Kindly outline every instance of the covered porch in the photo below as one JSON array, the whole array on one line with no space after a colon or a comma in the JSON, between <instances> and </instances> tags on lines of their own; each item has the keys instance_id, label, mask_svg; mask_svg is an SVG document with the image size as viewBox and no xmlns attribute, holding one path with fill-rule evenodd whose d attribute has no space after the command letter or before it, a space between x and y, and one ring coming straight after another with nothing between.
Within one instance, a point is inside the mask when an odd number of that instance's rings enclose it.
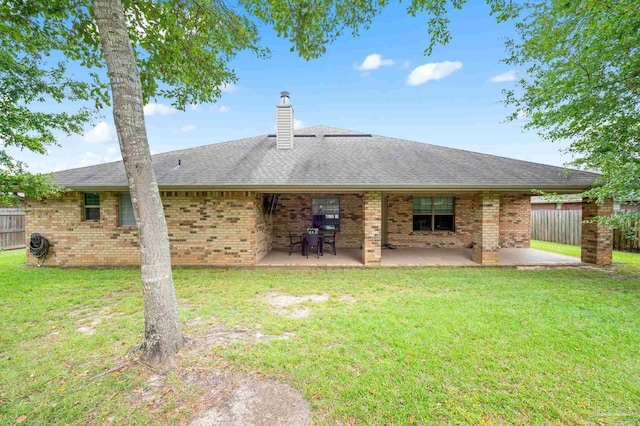
<instances>
[{"instance_id":1,"label":"covered porch","mask_svg":"<svg viewBox=\"0 0 640 426\"><path fill-rule=\"evenodd\" d=\"M349 267L372 266L499 266L576 265L587 263L603 265L611 263L611 231L594 223L584 223L583 228L582 253L581 259L530 249L530 192L430 192L412 193L365 191L342 193L279 193L277 205L269 206L270 215L262 225L258 226L260 245L255 262L257 266L322 266ZM327 249L322 257L303 257L299 245L295 246L293 254L289 255L290 235L296 240L308 227L336 235L337 256ZM584 219L611 214L613 204L609 201L602 204L584 203L583 214Z\"/></svg>"},{"instance_id":2,"label":"covered porch","mask_svg":"<svg viewBox=\"0 0 640 426\"><path fill-rule=\"evenodd\" d=\"M380 266L387 267L423 267L428 266L465 267L482 266L478 263L473 261L471 248L418 248L408 247L393 249L382 248ZM364 267L361 250L353 248L339 249L336 255L327 252L322 256L318 257L311 255L306 259L298 250L290 255L288 249L276 248L271 251L258 262L258 266L271 267ZM498 262L493 266L572 266L587 265L577 258L528 248L505 248L498 250Z\"/></svg>"}]
</instances>

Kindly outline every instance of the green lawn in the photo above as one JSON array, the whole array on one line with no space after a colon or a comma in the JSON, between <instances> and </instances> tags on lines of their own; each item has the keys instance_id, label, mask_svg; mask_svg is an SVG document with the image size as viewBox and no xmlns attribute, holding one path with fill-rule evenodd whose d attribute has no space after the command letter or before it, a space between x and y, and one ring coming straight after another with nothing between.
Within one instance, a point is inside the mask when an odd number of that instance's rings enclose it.
<instances>
[{"instance_id":1,"label":"green lawn","mask_svg":"<svg viewBox=\"0 0 640 426\"><path fill-rule=\"evenodd\" d=\"M579 246L568 245L550 242L531 240L531 248L546 251L577 257L580 257L581 251ZM640 254L614 251L613 254L613 263L623 263L628 266L640 270Z\"/></svg>"},{"instance_id":2,"label":"green lawn","mask_svg":"<svg viewBox=\"0 0 640 426\"><path fill-rule=\"evenodd\" d=\"M202 356L180 358L180 370L222 368L255 372L294 385L311 402L316 425L361 424L637 424L640 420L640 264L637 255L628 255L629 266L603 270L586 268L539 270L496 268L308 269L176 269L175 280L186 335L201 336L221 322L232 328L259 328L266 335L292 334L291 339L218 347ZM159 403L141 402L137 396L156 372L139 365L94 378L114 366L142 340L142 312L138 270L26 268L23 252L0 252L0 424L98 424L105 422L136 424L180 423L195 415L199 408L190 402L205 394L174 371L166 380L170 388ZM269 292L297 295L328 293L329 301L305 304L313 311L307 319L288 319L273 312L262 296ZM83 334L76 329L93 324L94 334Z\"/></svg>"}]
</instances>

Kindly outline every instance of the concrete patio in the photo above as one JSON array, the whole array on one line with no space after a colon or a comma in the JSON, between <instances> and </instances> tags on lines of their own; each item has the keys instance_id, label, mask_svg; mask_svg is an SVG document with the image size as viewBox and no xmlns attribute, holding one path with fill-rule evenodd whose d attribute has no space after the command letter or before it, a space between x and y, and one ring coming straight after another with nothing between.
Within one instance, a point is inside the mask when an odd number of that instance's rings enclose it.
<instances>
[{"instance_id":1,"label":"concrete patio","mask_svg":"<svg viewBox=\"0 0 640 426\"><path fill-rule=\"evenodd\" d=\"M396 249L383 249L381 266L396 267L453 266L482 266L472 261L472 250L463 248L398 248ZM362 250L354 248L339 248L336 255L331 254L329 250L325 250L325 255L318 258L311 254L308 258L301 256L300 250L295 251L290 257L287 249L277 249L272 250L258 262L258 266L283 267L287 266L304 267L363 267ZM583 265L579 258L556 254L533 249L519 248L505 248L498 251L498 266L570 266Z\"/></svg>"},{"instance_id":2,"label":"concrete patio","mask_svg":"<svg viewBox=\"0 0 640 426\"><path fill-rule=\"evenodd\" d=\"M363 267L362 256L362 250L354 248L338 248L337 255L333 255L329 249L325 249L325 254L319 258L315 257L315 252L307 257L302 256L299 248L290 255L288 249L274 248L258 262L258 266L303 266L352 267Z\"/></svg>"}]
</instances>

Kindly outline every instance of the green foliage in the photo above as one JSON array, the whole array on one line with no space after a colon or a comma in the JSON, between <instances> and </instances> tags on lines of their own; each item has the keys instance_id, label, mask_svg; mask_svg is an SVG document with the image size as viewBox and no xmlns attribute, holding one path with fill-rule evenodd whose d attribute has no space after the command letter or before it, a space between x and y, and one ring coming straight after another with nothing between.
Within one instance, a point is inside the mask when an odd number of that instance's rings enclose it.
<instances>
[{"instance_id":1,"label":"green foliage","mask_svg":"<svg viewBox=\"0 0 640 426\"><path fill-rule=\"evenodd\" d=\"M25 34L15 37L14 27L4 19L0 23L0 69L0 205L15 205L19 201L13 192L19 191L31 198L39 198L54 196L61 190L52 186L46 175L29 173L22 162L15 160L6 150L10 147L45 154L47 147L56 144L54 131L62 132L68 135L82 132L83 127L92 120L91 110L82 107L73 114L66 112L57 113L38 111L38 105L46 102L85 101L93 99L89 84L71 79L67 76L65 62L49 65L40 52L27 49L24 38L29 38L29 45L36 45L46 42L36 36ZM0 7L0 15L6 18L10 8L6 2L1 2Z\"/></svg>"},{"instance_id":2,"label":"green foliage","mask_svg":"<svg viewBox=\"0 0 640 426\"><path fill-rule=\"evenodd\" d=\"M354 36L371 25L373 19L389 4L389 0L302 0L293 2L286 0L242 0L234 7L221 0L139 0L124 0L123 4L141 76L144 103L158 96L169 99L176 108L183 110L188 104L216 102L224 85L237 81L236 73L228 64L239 52L248 50L260 57L269 57L269 48L260 44L260 24L267 24L291 42L291 49L307 60L325 54L327 45L347 32ZM97 110L109 104L108 82L104 80L105 66L101 51L100 38L93 20L90 0L22 0L0 3L0 86L4 97L0 101L0 139L4 147L12 146L44 154L48 146L55 144L54 131L80 135ZM14 198L11 193L18 189L34 199L55 195L56 191L45 176L28 174L23 164L9 157L3 149L0 159L0 203ZM465 6L466 0L413 0L406 9L410 15L425 14L428 18L428 43L425 53L429 55L436 44L445 44L450 40L448 12ZM91 104L95 109L80 108L76 113L53 113L37 111L38 104L52 100L58 103L80 101ZM511 0L486 0L498 22L514 16L515 10ZM88 70L85 76L70 76L66 69L70 63L79 64ZM52 57L62 58L57 64Z\"/></svg>"},{"instance_id":3,"label":"green foliage","mask_svg":"<svg viewBox=\"0 0 640 426\"><path fill-rule=\"evenodd\" d=\"M505 63L526 68L526 75L519 81L517 89L506 91L506 102L515 108L510 120L516 120L525 115L525 128L535 130L544 138L551 141L571 141L567 151L574 159L572 164L578 168L598 171L603 174L596 187L586 192L584 196L596 199L614 198L622 202L640 200L640 51L638 47L640 28L640 8L636 0L605 1L599 0L584 0L576 1L552 0L525 4L522 10L523 18L517 25L520 38L507 42L509 56ZM618 226L631 219L639 220L640 211L602 221L608 224Z\"/></svg>"},{"instance_id":4,"label":"green foliage","mask_svg":"<svg viewBox=\"0 0 640 426\"><path fill-rule=\"evenodd\" d=\"M277 31L278 36L285 38L292 43L291 51L298 51L301 57L308 59L316 58L325 53L327 45L346 33L357 37L361 29L368 30L374 18L389 4L389 0L301 0L294 2L287 0L241 0L241 4L246 8L247 12L254 16ZM407 13L414 17L421 14L427 16L427 32L428 38L425 54L429 56L436 45L449 43L451 36L448 27L449 22L448 15L451 9L460 9L468 2L464 0L412 0L407 9ZM485 0L490 7L490 13L500 22L517 16L517 9L512 0Z\"/></svg>"}]
</instances>

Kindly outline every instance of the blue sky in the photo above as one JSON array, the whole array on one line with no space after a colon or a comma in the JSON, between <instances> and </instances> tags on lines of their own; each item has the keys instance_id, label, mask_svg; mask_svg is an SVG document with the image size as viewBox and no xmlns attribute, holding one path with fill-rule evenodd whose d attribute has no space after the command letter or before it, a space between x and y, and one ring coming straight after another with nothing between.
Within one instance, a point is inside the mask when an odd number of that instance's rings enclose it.
<instances>
[{"instance_id":1,"label":"blue sky","mask_svg":"<svg viewBox=\"0 0 640 426\"><path fill-rule=\"evenodd\" d=\"M502 89L511 87L518 71L503 64L505 39L513 34L512 24L496 24L484 2L472 1L462 11L452 11L450 28L453 38L447 46L437 46L430 58L423 55L427 40L425 16L411 17L405 13L406 5L392 5L374 21L372 28L356 38L346 36L330 46L324 57L307 62L289 51L290 45L267 29L263 34L263 40L273 51L270 59L258 59L248 52L241 54L232 62L239 78L237 85L227 87L218 103L195 106L184 112L174 111L167 100L160 99L145 108L147 129L152 153L156 153L275 132L275 106L283 89L290 92L297 125L304 127L320 124L555 165L571 160L559 153L561 145L543 141L533 132L522 133L522 123L505 123L505 117L511 111L502 104ZM104 110L102 121L83 136L59 137L60 147L50 148L48 157L16 152L16 157L27 162L31 171L46 172L121 159L110 110Z\"/></svg>"}]
</instances>

